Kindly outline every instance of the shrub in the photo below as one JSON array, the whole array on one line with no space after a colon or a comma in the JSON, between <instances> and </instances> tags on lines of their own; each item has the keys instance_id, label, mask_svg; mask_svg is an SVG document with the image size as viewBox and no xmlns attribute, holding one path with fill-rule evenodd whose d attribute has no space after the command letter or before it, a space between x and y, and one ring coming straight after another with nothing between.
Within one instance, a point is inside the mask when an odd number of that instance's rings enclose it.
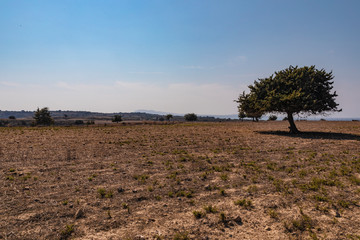
<instances>
[{"instance_id":1,"label":"shrub","mask_svg":"<svg viewBox=\"0 0 360 240\"><path fill-rule=\"evenodd\" d=\"M193 211L193 215L196 216L194 217L198 219L203 217L204 216L206 215L202 212L200 211Z\"/></svg>"},{"instance_id":2,"label":"shrub","mask_svg":"<svg viewBox=\"0 0 360 240\"><path fill-rule=\"evenodd\" d=\"M273 121L277 120L277 116L275 115L270 115L268 119L268 121Z\"/></svg>"},{"instance_id":3,"label":"shrub","mask_svg":"<svg viewBox=\"0 0 360 240\"><path fill-rule=\"evenodd\" d=\"M234 202L235 205L244 207L246 209L250 209L254 206L253 205L251 200L241 199L242 200L238 200Z\"/></svg>"},{"instance_id":4,"label":"shrub","mask_svg":"<svg viewBox=\"0 0 360 240\"><path fill-rule=\"evenodd\" d=\"M194 113L189 113L184 115L184 119L187 121L197 121L198 118L196 114Z\"/></svg>"},{"instance_id":5,"label":"shrub","mask_svg":"<svg viewBox=\"0 0 360 240\"><path fill-rule=\"evenodd\" d=\"M72 224L70 225L66 225L65 229L61 232L61 235L60 239L63 240L68 239L74 231L74 225Z\"/></svg>"},{"instance_id":6,"label":"shrub","mask_svg":"<svg viewBox=\"0 0 360 240\"><path fill-rule=\"evenodd\" d=\"M122 121L122 116L120 115L114 115L113 120L112 118L112 122L116 122L117 123Z\"/></svg>"},{"instance_id":7,"label":"shrub","mask_svg":"<svg viewBox=\"0 0 360 240\"><path fill-rule=\"evenodd\" d=\"M216 213L217 212L217 208L211 205L204 207L204 210L208 213Z\"/></svg>"}]
</instances>

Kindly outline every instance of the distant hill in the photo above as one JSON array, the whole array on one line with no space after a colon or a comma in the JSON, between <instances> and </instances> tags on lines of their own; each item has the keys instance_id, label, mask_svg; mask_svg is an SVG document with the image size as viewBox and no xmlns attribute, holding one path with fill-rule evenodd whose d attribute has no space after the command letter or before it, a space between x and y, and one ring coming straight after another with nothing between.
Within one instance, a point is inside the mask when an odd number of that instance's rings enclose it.
<instances>
[{"instance_id":1,"label":"distant hill","mask_svg":"<svg viewBox=\"0 0 360 240\"><path fill-rule=\"evenodd\" d=\"M56 111L50 111L51 115L55 120L72 119L97 120L111 120L114 115L121 115L123 120L128 121L141 121L145 120L158 121L164 120L164 116L168 114L168 113L152 111L146 112L148 110L141 110L134 112L128 113L124 112L110 113L105 113L85 111L78 111L58 110ZM34 111L0 111L0 119L7 119L11 116L13 116L17 119L24 119L26 120L33 119ZM224 118L228 119L230 115L225 117L217 116L203 116L199 115L198 121L223 121ZM184 121L183 115L177 114L173 114L173 120L178 121Z\"/></svg>"}]
</instances>

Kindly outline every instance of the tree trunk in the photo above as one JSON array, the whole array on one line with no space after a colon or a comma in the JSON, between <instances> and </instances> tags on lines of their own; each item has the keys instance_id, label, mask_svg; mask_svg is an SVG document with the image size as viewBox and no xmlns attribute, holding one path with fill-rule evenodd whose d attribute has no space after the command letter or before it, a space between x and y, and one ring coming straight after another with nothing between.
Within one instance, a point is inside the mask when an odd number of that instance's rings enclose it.
<instances>
[{"instance_id":1,"label":"tree trunk","mask_svg":"<svg viewBox=\"0 0 360 240\"><path fill-rule=\"evenodd\" d=\"M291 133L293 134L300 133L300 132L297 128L294 122L293 115L292 113L287 113L289 124L290 122L290 128L289 126L290 132Z\"/></svg>"}]
</instances>

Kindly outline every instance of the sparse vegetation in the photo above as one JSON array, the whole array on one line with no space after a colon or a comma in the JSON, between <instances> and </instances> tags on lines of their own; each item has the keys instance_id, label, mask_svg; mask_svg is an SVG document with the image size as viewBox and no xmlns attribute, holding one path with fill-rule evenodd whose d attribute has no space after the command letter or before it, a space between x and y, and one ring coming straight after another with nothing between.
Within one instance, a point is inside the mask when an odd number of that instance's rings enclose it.
<instances>
[{"instance_id":1,"label":"sparse vegetation","mask_svg":"<svg viewBox=\"0 0 360 240\"><path fill-rule=\"evenodd\" d=\"M360 190L359 186L360 154L358 143L360 139L360 129L357 122L322 122L323 134L318 129L318 122L306 121L296 122L301 129L311 132L294 135L286 133L288 123L280 121L262 121L255 123L248 121L217 123L168 123L161 125L131 125L116 124L88 126L52 127L24 127L0 128L0 184L2 188L0 214L3 220L0 225L0 237L11 239L50 239L95 238L115 233L122 239L154 239L201 239L205 236L222 240L250 238L261 239L270 234L281 239L335 239L339 236L358 236L355 230L360 228L359 210ZM39 232L37 226L48 226ZM275 126L280 132L273 132Z\"/></svg>"},{"instance_id":2,"label":"sparse vegetation","mask_svg":"<svg viewBox=\"0 0 360 240\"><path fill-rule=\"evenodd\" d=\"M60 236L61 234L60 238L61 240L65 240L69 238L74 231L75 231L74 226L73 224L68 224L70 225L66 225L64 230L62 230Z\"/></svg>"},{"instance_id":3,"label":"sparse vegetation","mask_svg":"<svg viewBox=\"0 0 360 240\"><path fill-rule=\"evenodd\" d=\"M244 199L240 199L242 200L238 200L234 202L235 205L240 206L246 209L250 209L254 206L253 205L251 200Z\"/></svg>"}]
</instances>

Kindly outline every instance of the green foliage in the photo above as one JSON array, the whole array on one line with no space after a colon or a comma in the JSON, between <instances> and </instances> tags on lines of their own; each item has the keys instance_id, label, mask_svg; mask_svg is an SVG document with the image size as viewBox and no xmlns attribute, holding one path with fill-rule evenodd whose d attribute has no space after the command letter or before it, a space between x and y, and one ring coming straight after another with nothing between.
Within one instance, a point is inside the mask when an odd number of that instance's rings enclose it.
<instances>
[{"instance_id":1,"label":"green foliage","mask_svg":"<svg viewBox=\"0 0 360 240\"><path fill-rule=\"evenodd\" d=\"M246 116L246 113L241 109L239 109L239 114L238 115L239 119L243 121L243 120Z\"/></svg>"},{"instance_id":2,"label":"green foliage","mask_svg":"<svg viewBox=\"0 0 360 240\"><path fill-rule=\"evenodd\" d=\"M61 230L60 239L63 240L68 239L74 231L74 225L72 224L68 225L67 224L65 228L62 232Z\"/></svg>"},{"instance_id":3,"label":"green foliage","mask_svg":"<svg viewBox=\"0 0 360 240\"><path fill-rule=\"evenodd\" d=\"M269 216L274 219L279 219L279 214L273 209L269 209L268 212Z\"/></svg>"},{"instance_id":4,"label":"green foliage","mask_svg":"<svg viewBox=\"0 0 360 240\"><path fill-rule=\"evenodd\" d=\"M198 118L196 114L194 113L189 113L184 115L184 119L187 121L197 121Z\"/></svg>"},{"instance_id":5,"label":"green foliage","mask_svg":"<svg viewBox=\"0 0 360 240\"><path fill-rule=\"evenodd\" d=\"M249 94L245 94L245 92L243 92L236 101L236 102L240 104L238 105L239 117L241 119L245 117L248 117L253 119L253 121L258 121L264 113L263 111L257 103L256 100L256 95L251 93Z\"/></svg>"},{"instance_id":6,"label":"green foliage","mask_svg":"<svg viewBox=\"0 0 360 240\"><path fill-rule=\"evenodd\" d=\"M209 206L205 206L204 209L206 212L207 213L216 213L217 212L217 208L211 205L207 205Z\"/></svg>"},{"instance_id":7,"label":"green foliage","mask_svg":"<svg viewBox=\"0 0 360 240\"><path fill-rule=\"evenodd\" d=\"M97 191L101 198L103 198L106 194L106 190L103 188L99 188Z\"/></svg>"},{"instance_id":8,"label":"green foliage","mask_svg":"<svg viewBox=\"0 0 360 240\"><path fill-rule=\"evenodd\" d=\"M117 123L122 121L122 116L120 115L114 115L113 119L112 117L112 122L116 122Z\"/></svg>"},{"instance_id":9,"label":"green foliage","mask_svg":"<svg viewBox=\"0 0 360 240\"><path fill-rule=\"evenodd\" d=\"M313 66L297 67L289 66L291 67L275 73L267 78L260 79L249 86L250 90L249 94L242 93L237 101L239 104L239 111L242 110L249 116L248 112L263 113L268 113L275 112L286 113L290 124L290 131L294 133L298 132L293 120L293 114L299 114L303 113L314 114L318 114L329 111L338 111L338 104L334 101L337 96L336 92L332 93L333 76L331 72L327 73L324 69L318 70Z\"/></svg>"},{"instance_id":10,"label":"green foliage","mask_svg":"<svg viewBox=\"0 0 360 240\"><path fill-rule=\"evenodd\" d=\"M238 200L234 202L235 205L244 207L245 209L249 209L253 208L253 205L251 200L243 199L239 200Z\"/></svg>"},{"instance_id":11,"label":"green foliage","mask_svg":"<svg viewBox=\"0 0 360 240\"><path fill-rule=\"evenodd\" d=\"M52 125L54 122L53 118L51 116L48 108L46 106L45 108L39 109L39 108L36 110L33 118L35 119L35 125Z\"/></svg>"}]
</instances>

